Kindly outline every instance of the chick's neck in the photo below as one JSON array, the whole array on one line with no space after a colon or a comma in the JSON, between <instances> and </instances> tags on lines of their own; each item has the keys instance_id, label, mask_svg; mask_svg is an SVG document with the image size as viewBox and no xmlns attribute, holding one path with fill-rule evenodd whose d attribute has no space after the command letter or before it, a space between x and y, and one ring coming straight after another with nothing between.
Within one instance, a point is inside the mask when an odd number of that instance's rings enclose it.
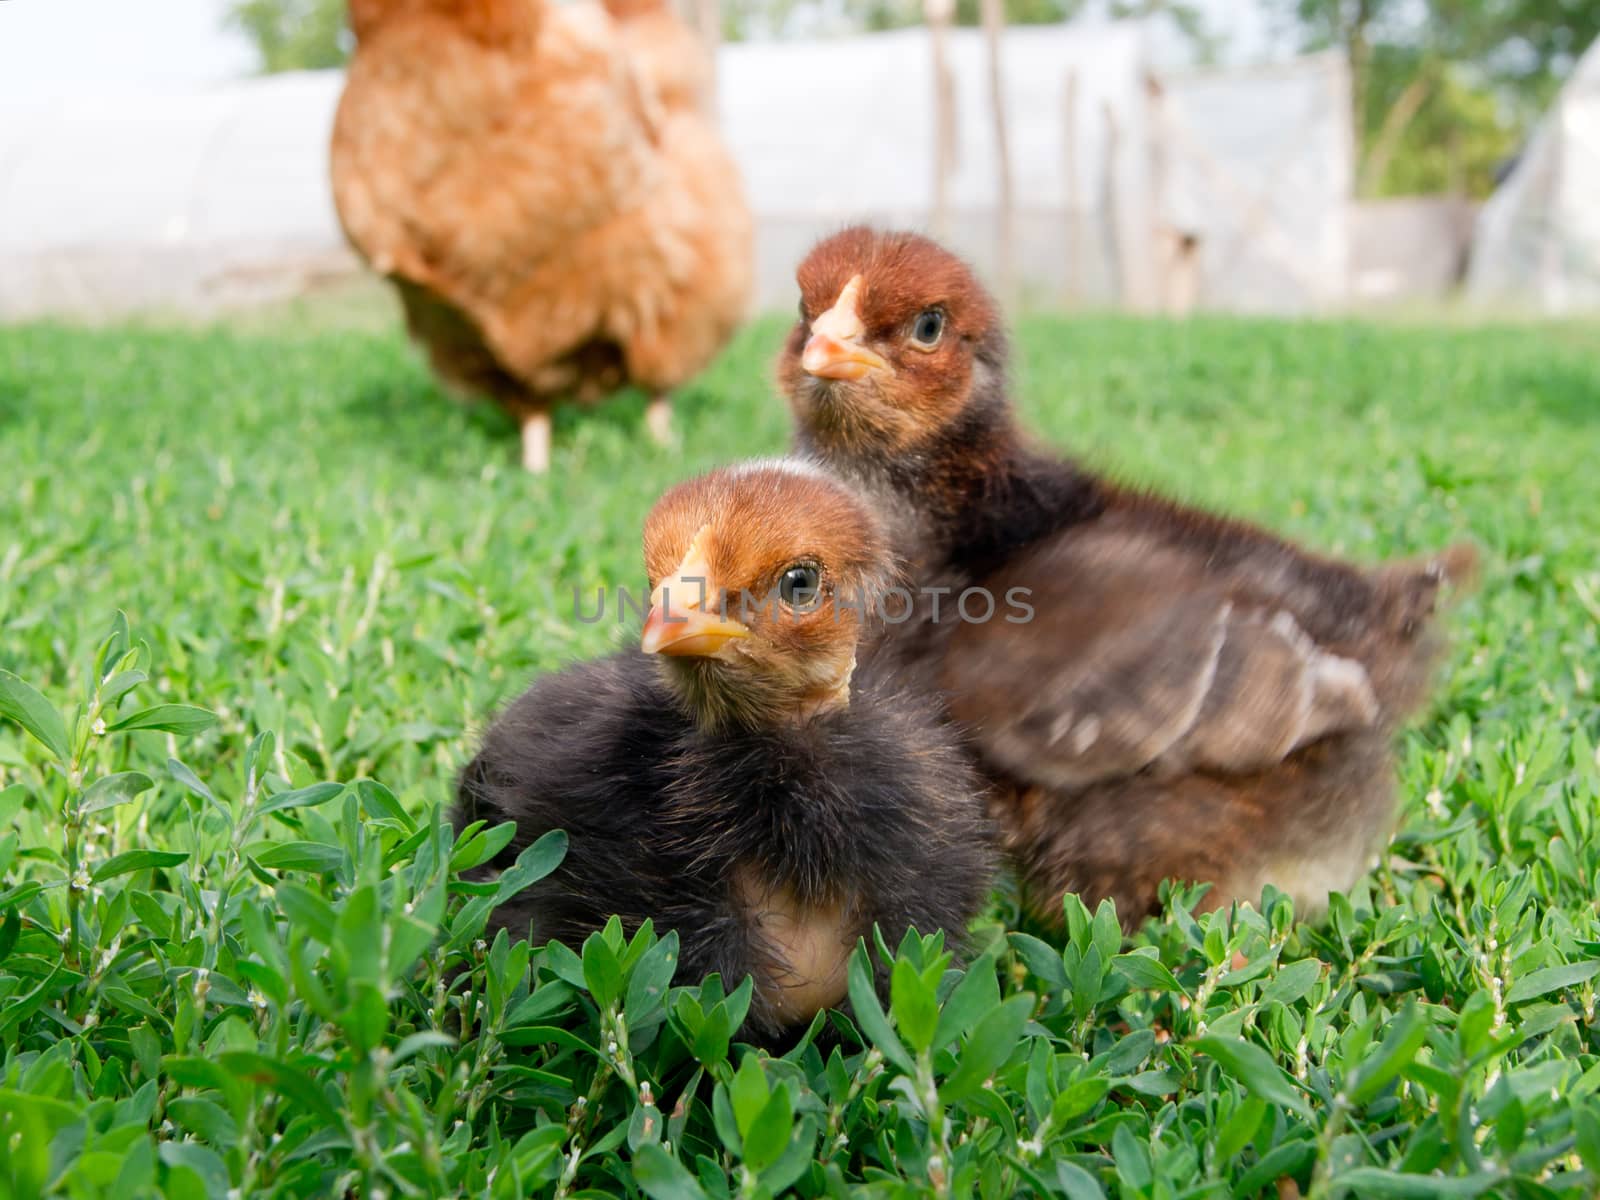
<instances>
[{"instance_id":1,"label":"chick's neck","mask_svg":"<svg viewBox=\"0 0 1600 1200\"><path fill-rule=\"evenodd\" d=\"M915 516L918 566L927 569L958 562L974 576L1003 561L1008 554L1063 527L1098 515L1106 505L1104 483L1071 461L1042 453L1030 446L1016 423L999 370L980 378L957 417L905 452L847 449L811 428L800 428L798 447L852 476L870 491L890 494Z\"/></svg>"},{"instance_id":2,"label":"chick's neck","mask_svg":"<svg viewBox=\"0 0 1600 1200\"><path fill-rule=\"evenodd\" d=\"M713 659L667 659L660 664L663 679L681 711L703 732L718 733L734 729L767 731L797 728L828 714L846 709L850 701L851 682L856 663L854 652L843 664L813 663L797 678L757 669L752 664Z\"/></svg>"}]
</instances>

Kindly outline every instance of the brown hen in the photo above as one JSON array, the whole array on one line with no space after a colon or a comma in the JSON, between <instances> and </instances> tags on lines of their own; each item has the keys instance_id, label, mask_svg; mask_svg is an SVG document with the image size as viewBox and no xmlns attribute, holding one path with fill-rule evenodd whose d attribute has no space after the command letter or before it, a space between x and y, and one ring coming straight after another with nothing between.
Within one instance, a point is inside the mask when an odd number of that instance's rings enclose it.
<instances>
[{"instance_id":1,"label":"brown hen","mask_svg":"<svg viewBox=\"0 0 1600 1200\"><path fill-rule=\"evenodd\" d=\"M548 468L551 405L564 399L591 403L629 382L652 394L649 423L659 441L668 439L668 393L710 363L744 315L752 279L752 226L736 170L708 118L705 51L660 0L616 0L614 13L593 3L563 5L551 0L350 0L357 45L331 143L334 196L344 228L355 248L398 287L410 328L447 384L499 401L522 425L524 465L537 472Z\"/></svg>"},{"instance_id":2,"label":"brown hen","mask_svg":"<svg viewBox=\"0 0 1600 1200\"><path fill-rule=\"evenodd\" d=\"M1355 881L1385 843L1395 813L1391 741L1398 723L1422 704L1439 643L1431 622L1440 585L1470 573L1475 555L1464 546L1427 560L1365 568L1309 553L1266 531L1107 482L1073 462L1030 448L1016 426L1006 387L1007 349L997 307L961 261L923 237L853 228L818 245L799 269L803 311L781 355L778 374L798 420L798 445L868 488L895 523L893 538L920 589L916 618L887 626L886 653L944 690L1001 793L999 816L1035 914L1059 922L1062 893L1113 898L1127 924L1154 912L1164 878L1211 882L1208 904L1257 899L1267 883L1295 896L1303 916Z\"/></svg>"}]
</instances>

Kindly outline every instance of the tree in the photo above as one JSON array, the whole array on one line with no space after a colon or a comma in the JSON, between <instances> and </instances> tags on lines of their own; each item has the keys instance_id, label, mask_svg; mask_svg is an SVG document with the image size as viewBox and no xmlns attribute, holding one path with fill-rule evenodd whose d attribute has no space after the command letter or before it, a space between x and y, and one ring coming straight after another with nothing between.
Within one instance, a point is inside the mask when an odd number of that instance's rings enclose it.
<instances>
[{"instance_id":1,"label":"tree","mask_svg":"<svg viewBox=\"0 0 1600 1200\"><path fill-rule=\"evenodd\" d=\"M233 0L226 19L228 24L244 33L254 46L264 73L338 67L348 59L350 40L346 25L344 0Z\"/></svg>"},{"instance_id":2,"label":"tree","mask_svg":"<svg viewBox=\"0 0 1600 1200\"><path fill-rule=\"evenodd\" d=\"M1280 18L1291 25L1303 50L1339 48L1347 55L1351 72L1355 124L1360 146L1357 193L1368 196L1416 191L1461 191L1480 196L1492 187L1495 164L1513 149L1519 136L1545 107L1586 46L1600 34L1600 5L1590 0L1267 0Z\"/></svg>"},{"instance_id":3,"label":"tree","mask_svg":"<svg viewBox=\"0 0 1600 1200\"><path fill-rule=\"evenodd\" d=\"M923 0L866 0L858 5L846 5L846 12L858 19L860 27L868 31L879 31L925 24ZM1004 18L1007 24L1052 24L1071 19L1083 8L1083 0L1003 0ZM953 11L954 25L975 26L982 23L980 0L955 0Z\"/></svg>"},{"instance_id":4,"label":"tree","mask_svg":"<svg viewBox=\"0 0 1600 1200\"><path fill-rule=\"evenodd\" d=\"M1438 53L1419 54L1410 50L1382 45L1375 47L1368 75L1366 102L1361 115L1362 151L1357 182L1358 195L1369 196L1441 193L1481 197L1493 190L1497 168L1515 151L1520 126L1476 64L1454 62Z\"/></svg>"}]
</instances>

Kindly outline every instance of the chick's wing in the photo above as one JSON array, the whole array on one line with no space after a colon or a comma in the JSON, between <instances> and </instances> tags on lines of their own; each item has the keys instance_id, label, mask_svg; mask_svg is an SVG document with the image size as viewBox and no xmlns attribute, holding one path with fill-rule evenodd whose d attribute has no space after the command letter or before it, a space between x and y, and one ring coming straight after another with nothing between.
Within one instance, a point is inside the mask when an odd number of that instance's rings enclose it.
<instances>
[{"instance_id":1,"label":"chick's wing","mask_svg":"<svg viewBox=\"0 0 1600 1200\"><path fill-rule=\"evenodd\" d=\"M956 716L971 728L984 754L1019 779L1054 788L1077 788L1147 770L1210 769L1234 773L1263 769L1326 734L1371 726L1380 718L1378 702L1362 665L1318 646L1288 611L1241 589L1226 576L1214 576L1198 554L1134 537L1071 532L1025 556L984 582L996 596L1025 588L1032 619L963 624L953 633L944 661L944 679Z\"/></svg>"}]
</instances>

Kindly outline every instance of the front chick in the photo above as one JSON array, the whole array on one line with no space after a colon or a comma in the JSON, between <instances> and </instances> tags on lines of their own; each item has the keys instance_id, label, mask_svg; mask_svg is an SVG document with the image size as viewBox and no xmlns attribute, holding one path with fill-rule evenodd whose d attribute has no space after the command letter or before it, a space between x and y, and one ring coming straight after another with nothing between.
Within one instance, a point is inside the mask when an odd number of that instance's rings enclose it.
<instances>
[{"instance_id":1,"label":"front chick","mask_svg":"<svg viewBox=\"0 0 1600 1200\"><path fill-rule=\"evenodd\" d=\"M1006 385L1007 347L997 307L962 261L924 237L853 228L820 243L800 266L801 314L779 359L779 377L798 421L798 445L859 482L895 520L892 537L922 600L916 618L890 625L883 654L924 672L926 685L942 688L998 790L998 815L1035 914L1059 922L1062 892L1113 898L1128 925L1155 911L1164 878L1210 882L1210 905L1257 899L1266 883L1293 895L1306 916L1365 871L1389 834L1394 814L1392 739L1397 725L1422 704L1439 643L1432 622L1440 586L1470 573L1475 555L1463 546L1426 560L1362 567L1316 555L1258 528L1124 487L1028 445L1015 423Z\"/></svg>"},{"instance_id":2,"label":"front chick","mask_svg":"<svg viewBox=\"0 0 1600 1200\"><path fill-rule=\"evenodd\" d=\"M565 829L570 847L561 868L497 912L498 924L575 945L617 913L630 931L647 919L680 935L679 981L696 982L715 971L731 989L749 975L755 984L746 1033L771 1043L845 998L847 956L876 923L892 945L912 926L924 934L942 929L955 946L988 895L993 862L980 784L931 704L855 673L857 643L892 573L883 531L859 496L805 461L781 460L725 469L669 490L649 515L643 539L652 600L639 647L541 679L497 718L460 780L455 821L517 822L504 862L549 830Z\"/></svg>"}]
</instances>

